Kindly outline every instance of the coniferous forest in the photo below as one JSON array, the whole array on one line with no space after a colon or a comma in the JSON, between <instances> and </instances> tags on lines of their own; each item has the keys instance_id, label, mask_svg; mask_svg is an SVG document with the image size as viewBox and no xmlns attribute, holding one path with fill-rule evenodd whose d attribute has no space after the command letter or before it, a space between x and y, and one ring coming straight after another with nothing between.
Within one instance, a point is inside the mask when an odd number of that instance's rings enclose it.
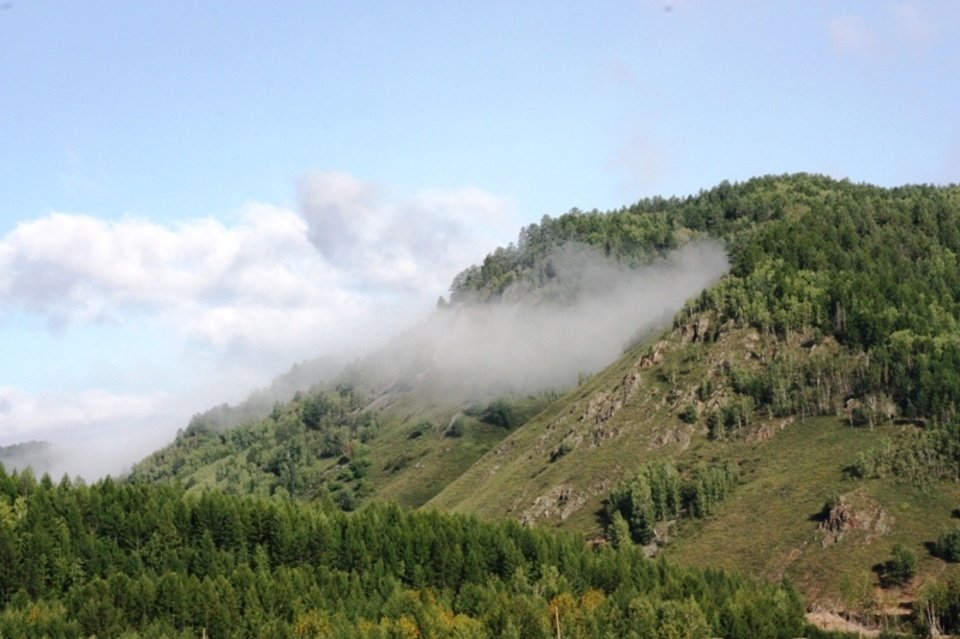
<instances>
[{"instance_id":1,"label":"coniferous forest","mask_svg":"<svg viewBox=\"0 0 960 639\"><path fill-rule=\"evenodd\" d=\"M484 523L469 517L404 511L390 504L373 504L353 514L330 512L296 501L230 496L216 491L189 498L180 487L121 483L108 478L90 486L64 479L58 484L27 472L0 475L0 637L45 637L289 637L554 637L558 628L564 637L795 637L803 630L803 605L790 587L749 580L716 570L690 570L647 559L631 545L588 547L575 536L524 528L512 522Z\"/></svg>"}]
</instances>

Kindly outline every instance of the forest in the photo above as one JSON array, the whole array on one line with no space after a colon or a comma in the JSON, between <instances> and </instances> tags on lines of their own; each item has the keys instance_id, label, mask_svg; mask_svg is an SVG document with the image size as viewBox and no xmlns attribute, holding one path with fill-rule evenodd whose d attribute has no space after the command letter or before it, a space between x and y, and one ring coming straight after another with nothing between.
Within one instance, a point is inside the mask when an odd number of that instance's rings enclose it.
<instances>
[{"instance_id":1,"label":"forest","mask_svg":"<svg viewBox=\"0 0 960 639\"><path fill-rule=\"evenodd\" d=\"M647 559L634 546L587 545L575 536L521 527L514 522L483 523L473 518L429 512L410 512L388 504L372 504L351 515L290 499L231 496L215 490L188 497L180 486L123 483L107 478L92 485L34 477L30 471L8 473L0 469L0 636L7 637L292 637L448 637L465 638L634 637L638 638L795 637L804 630L803 606L789 585L774 585L711 569L695 570Z\"/></svg>"}]
</instances>

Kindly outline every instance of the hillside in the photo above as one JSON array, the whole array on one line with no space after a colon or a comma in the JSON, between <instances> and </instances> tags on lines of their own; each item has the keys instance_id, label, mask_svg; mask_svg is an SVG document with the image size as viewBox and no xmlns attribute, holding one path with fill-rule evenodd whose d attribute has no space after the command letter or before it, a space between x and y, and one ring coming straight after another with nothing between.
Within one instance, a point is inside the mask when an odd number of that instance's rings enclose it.
<instances>
[{"instance_id":1,"label":"hillside","mask_svg":"<svg viewBox=\"0 0 960 639\"><path fill-rule=\"evenodd\" d=\"M708 276L666 326L629 305L606 301L595 317L616 316L633 325L603 366L532 387L479 384L471 392L471 368L440 374L431 350L396 346L392 358L361 361L334 381L275 408L270 417L221 432L197 420L174 443L134 469L133 481L178 479L193 487L218 486L237 493L289 494L334 501L346 510L372 499L566 529L618 545L633 541L682 563L720 565L770 579L788 578L798 585L808 605L853 615L872 625L909 611L916 598L938 604L942 629L960 628L939 586L957 575L950 551L960 472L960 436L955 426L960 395L960 188L917 186L886 189L804 174L726 183L688 198L650 199L610 213L574 211L523 229L516 245L499 249L458 276L437 317L527 304L560 315L598 281L564 277L564 253L581 246L622 270L649 268L677 249L711 238L725 245L731 270L713 284ZM567 335L554 349L572 348L580 341Z\"/></svg>"},{"instance_id":2,"label":"hillside","mask_svg":"<svg viewBox=\"0 0 960 639\"><path fill-rule=\"evenodd\" d=\"M37 472L45 472L63 453L48 442L31 441L7 446L0 446L0 463L9 470L25 468L29 466Z\"/></svg>"}]
</instances>

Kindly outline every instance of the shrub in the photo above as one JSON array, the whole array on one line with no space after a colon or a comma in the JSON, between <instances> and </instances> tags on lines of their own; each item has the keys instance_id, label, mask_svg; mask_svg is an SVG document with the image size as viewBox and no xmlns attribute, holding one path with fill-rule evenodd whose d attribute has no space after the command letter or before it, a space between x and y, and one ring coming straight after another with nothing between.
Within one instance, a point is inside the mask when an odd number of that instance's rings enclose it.
<instances>
[{"instance_id":1,"label":"shrub","mask_svg":"<svg viewBox=\"0 0 960 639\"><path fill-rule=\"evenodd\" d=\"M884 564L881 575L881 583L886 587L897 585L900 586L906 585L912 579L916 572L917 559L914 553L901 544L895 544L893 547L893 558Z\"/></svg>"},{"instance_id":2,"label":"shrub","mask_svg":"<svg viewBox=\"0 0 960 639\"><path fill-rule=\"evenodd\" d=\"M692 424L696 422L698 417L696 407L692 404L688 404L685 408L679 415L680 420L688 424Z\"/></svg>"},{"instance_id":3,"label":"shrub","mask_svg":"<svg viewBox=\"0 0 960 639\"><path fill-rule=\"evenodd\" d=\"M935 555L949 562L960 562L960 528L952 531L942 534L935 545Z\"/></svg>"}]
</instances>

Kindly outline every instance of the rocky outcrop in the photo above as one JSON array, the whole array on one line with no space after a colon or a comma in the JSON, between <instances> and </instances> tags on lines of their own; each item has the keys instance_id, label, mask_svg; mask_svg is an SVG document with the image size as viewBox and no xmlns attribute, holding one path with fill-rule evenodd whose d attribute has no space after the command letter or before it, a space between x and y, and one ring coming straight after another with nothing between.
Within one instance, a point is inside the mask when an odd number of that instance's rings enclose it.
<instances>
[{"instance_id":1,"label":"rocky outcrop","mask_svg":"<svg viewBox=\"0 0 960 639\"><path fill-rule=\"evenodd\" d=\"M589 498L597 494L609 492L611 485L609 480L605 479L596 482L586 489L577 489L568 484L555 486L535 499L533 503L520 515L519 520L521 524L529 526L545 520L563 521L581 509Z\"/></svg>"},{"instance_id":2,"label":"rocky outcrop","mask_svg":"<svg viewBox=\"0 0 960 639\"><path fill-rule=\"evenodd\" d=\"M862 533L868 542L874 537L884 535L889 531L893 523L893 519L876 500L859 490L853 493L838 497L825 508L817 531L821 534L821 545L826 546L840 542L848 534L854 532Z\"/></svg>"},{"instance_id":3,"label":"rocky outcrop","mask_svg":"<svg viewBox=\"0 0 960 639\"><path fill-rule=\"evenodd\" d=\"M610 392L599 392L591 397L584 412L581 416L579 422L591 422L595 424L602 424L610 420L634 395L642 382L640 375L636 370L626 374Z\"/></svg>"},{"instance_id":4,"label":"rocky outcrop","mask_svg":"<svg viewBox=\"0 0 960 639\"><path fill-rule=\"evenodd\" d=\"M681 333L681 338L683 343L694 343L706 341L710 331L711 323L710 318L701 315L697 320L684 326Z\"/></svg>"},{"instance_id":5,"label":"rocky outcrop","mask_svg":"<svg viewBox=\"0 0 960 639\"><path fill-rule=\"evenodd\" d=\"M668 345L666 341L660 340L654 347L651 352L641 357L636 364L640 369L650 368L659 364L663 361Z\"/></svg>"}]
</instances>

